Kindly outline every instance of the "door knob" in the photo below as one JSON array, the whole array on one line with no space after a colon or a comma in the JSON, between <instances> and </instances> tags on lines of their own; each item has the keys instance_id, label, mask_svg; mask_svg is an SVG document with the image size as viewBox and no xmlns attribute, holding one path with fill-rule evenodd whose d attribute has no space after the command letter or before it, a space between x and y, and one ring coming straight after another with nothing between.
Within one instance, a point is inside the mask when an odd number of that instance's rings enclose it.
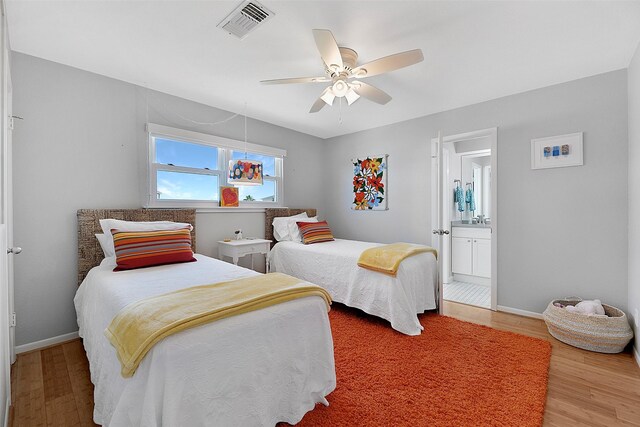
<instances>
[{"instance_id":1,"label":"door knob","mask_svg":"<svg viewBox=\"0 0 640 427\"><path fill-rule=\"evenodd\" d=\"M7 249L7 254L16 254L16 255L21 253L22 252L22 248L20 247L12 247Z\"/></svg>"},{"instance_id":2,"label":"door knob","mask_svg":"<svg viewBox=\"0 0 640 427\"><path fill-rule=\"evenodd\" d=\"M439 230L432 230L432 233L438 235L446 235L450 234L449 230L437 229Z\"/></svg>"}]
</instances>

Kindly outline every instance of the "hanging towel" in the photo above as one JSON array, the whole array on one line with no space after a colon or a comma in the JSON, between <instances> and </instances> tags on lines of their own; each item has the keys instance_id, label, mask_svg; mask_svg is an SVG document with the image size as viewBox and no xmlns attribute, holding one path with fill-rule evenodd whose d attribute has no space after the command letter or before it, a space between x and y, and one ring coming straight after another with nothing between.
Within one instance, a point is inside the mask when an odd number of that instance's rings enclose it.
<instances>
[{"instance_id":1,"label":"hanging towel","mask_svg":"<svg viewBox=\"0 0 640 427\"><path fill-rule=\"evenodd\" d=\"M471 187L470 187L466 190L466 194L465 197L468 211L475 211L475 203L473 191Z\"/></svg>"},{"instance_id":2,"label":"hanging towel","mask_svg":"<svg viewBox=\"0 0 640 427\"><path fill-rule=\"evenodd\" d=\"M462 213L465 209L465 203L463 191L461 185L460 187L459 183L455 190L454 196L454 200L457 204L457 210Z\"/></svg>"}]
</instances>

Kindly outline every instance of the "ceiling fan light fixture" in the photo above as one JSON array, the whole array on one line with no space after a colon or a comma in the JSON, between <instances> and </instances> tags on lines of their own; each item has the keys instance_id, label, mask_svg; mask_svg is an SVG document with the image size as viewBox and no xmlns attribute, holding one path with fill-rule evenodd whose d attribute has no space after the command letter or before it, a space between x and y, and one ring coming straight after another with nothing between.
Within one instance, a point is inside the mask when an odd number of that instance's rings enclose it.
<instances>
[{"instance_id":1,"label":"ceiling fan light fixture","mask_svg":"<svg viewBox=\"0 0 640 427\"><path fill-rule=\"evenodd\" d=\"M354 102L358 100L360 97L361 96L357 93L355 91L353 88L350 88L345 95L348 105L350 105Z\"/></svg>"},{"instance_id":2,"label":"ceiling fan light fixture","mask_svg":"<svg viewBox=\"0 0 640 427\"><path fill-rule=\"evenodd\" d=\"M332 104L336 96L333 94L331 90L328 90L320 97L327 105L332 106Z\"/></svg>"},{"instance_id":3,"label":"ceiling fan light fixture","mask_svg":"<svg viewBox=\"0 0 640 427\"><path fill-rule=\"evenodd\" d=\"M333 85L331 90L336 97L344 97L349 90L350 89L348 85L345 81L341 80L337 80Z\"/></svg>"}]
</instances>

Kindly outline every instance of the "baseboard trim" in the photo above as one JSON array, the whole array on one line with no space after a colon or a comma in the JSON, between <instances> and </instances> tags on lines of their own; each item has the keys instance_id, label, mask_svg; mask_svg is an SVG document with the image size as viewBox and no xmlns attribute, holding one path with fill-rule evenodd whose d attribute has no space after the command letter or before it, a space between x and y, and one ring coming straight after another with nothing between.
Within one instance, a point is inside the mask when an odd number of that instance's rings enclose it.
<instances>
[{"instance_id":1,"label":"baseboard trim","mask_svg":"<svg viewBox=\"0 0 640 427\"><path fill-rule=\"evenodd\" d=\"M527 317L539 319L543 319L543 315L540 313L533 312L514 308L498 305L497 307L497 311L499 311L522 316Z\"/></svg>"},{"instance_id":2,"label":"baseboard trim","mask_svg":"<svg viewBox=\"0 0 640 427\"><path fill-rule=\"evenodd\" d=\"M632 348L636 363L640 368L640 352L639 352L637 347L634 345Z\"/></svg>"},{"instance_id":3,"label":"baseboard trim","mask_svg":"<svg viewBox=\"0 0 640 427\"><path fill-rule=\"evenodd\" d=\"M477 285L489 287L491 286L491 279L477 276L473 276L455 273L450 277L454 281L476 284Z\"/></svg>"},{"instance_id":4,"label":"baseboard trim","mask_svg":"<svg viewBox=\"0 0 640 427\"><path fill-rule=\"evenodd\" d=\"M16 354L20 354L44 348L55 345L78 338L79 336L78 331L38 341L17 346L15 347Z\"/></svg>"}]
</instances>

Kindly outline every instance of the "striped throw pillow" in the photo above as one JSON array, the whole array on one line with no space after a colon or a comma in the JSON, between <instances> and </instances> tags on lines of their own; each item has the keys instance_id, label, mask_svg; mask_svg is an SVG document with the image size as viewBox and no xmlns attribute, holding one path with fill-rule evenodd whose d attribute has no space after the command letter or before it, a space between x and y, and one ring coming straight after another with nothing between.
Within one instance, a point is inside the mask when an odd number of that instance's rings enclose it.
<instances>
[{"instance_id":1,"label":"striped throw pillow","mask_svg":"<svg viewBox=\"0 0 640 427\"><path fill-rule=\"evenodd\" d=\"M304 244L311 244L315 243L333 241L334 239L330 229L326 221L321 221L317 222L297 222L302 238Z\"/></svg>"},{"instance_id":2,"label":"striped throw pillow","mask_svg":"<svg viewBox=\"0 0 640 427\"><path fill-rule=\"evenodd\" d=\"M172 230L130 231L120 231L116 229L111 230L113 237L116 259L116 266L113 271L128 270L152 266L195 261L191 247L191 236L189 227L184 229Z\"/></svg>"}]
</instances>

